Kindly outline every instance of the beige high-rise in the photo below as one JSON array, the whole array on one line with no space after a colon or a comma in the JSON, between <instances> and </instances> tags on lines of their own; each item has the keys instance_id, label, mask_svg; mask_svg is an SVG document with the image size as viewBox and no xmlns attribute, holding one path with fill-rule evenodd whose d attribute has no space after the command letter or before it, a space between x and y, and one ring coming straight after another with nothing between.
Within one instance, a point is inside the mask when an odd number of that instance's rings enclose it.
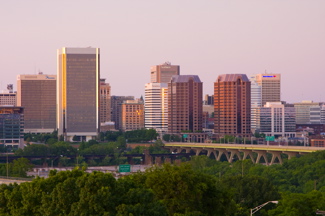
<instances>
[{"instance_id":1,"label":"beige high-rise","mask_svg":"<svg viewBox=\"0 0 325 216\"><path fill-rule=\"evenodd\" d=\"M270 74L264 73L266 74L257 74L255 78L258 85L261 86L261 104L263 107L266 103L267 102L280 102L281 100L281 74Z\"/></svg>"},{"instance_id":2,"label":"beige high-rise","mask_svg":"<svg viewBox=\"0 0 325 216\"><path fill-rule=\"evenodd\" d=\"M160 65L152 66L150 72L151 70L151 83L169 83L173 75L179 75L180 73L180 66L176 65L171 65L171 63L169 62L165 62L164 64Z\"/></svg>"},{"instance_id":3,"label":"beige high-rise","mask_svg":"<svg viewBox=\"0 0 325 216\"><path fill-rule=\"evenodd\" d=\"M56 128L56 81L57 75L46 75L41 73L36 75L17 75L17 106L24 107L24 119L25 123L24 132L27 133L52 133Z\"/></svg>"},{"instance_id":4,"label":"beige high-rise","mask_svg":"<svg viewBox=\"0 0 325 216\"><path fill-rule=\"evenodd\" d=\"M144 105L143 100L139 99L135 100L128 100L123 103L121 107L122 109L122 130L124 131L128 131L142 129L144 128Z\"/></svg>"},{"instance_id":5,"label":"beige high-rise","mask_svg":"<svg viewBox=\"0 0 325 216\"><path fill-rule=\"evenodd\" d=\"M57 112L57 120L58 134L64 136L65 140L71 141L75 135L78 140L88 140L93 139L98 135L100 123L99 110L99 102L100 98L99 93L100 89L99 85L100 77L100 58L99 48L67 48L58 49L58 81L57 87L58 91L57 96L57 103L58 107Z\"/></svg>"}]
</instances>

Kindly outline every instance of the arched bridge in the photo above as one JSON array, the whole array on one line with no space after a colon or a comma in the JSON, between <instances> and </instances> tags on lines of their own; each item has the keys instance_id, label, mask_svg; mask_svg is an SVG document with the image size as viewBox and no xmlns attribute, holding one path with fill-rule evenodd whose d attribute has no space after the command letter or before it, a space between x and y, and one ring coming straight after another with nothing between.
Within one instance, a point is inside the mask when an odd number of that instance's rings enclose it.
<instances>
[{"instance_id":1,"label":"arched bridge","mask_svg":"<svg viewBox=\"0 0 325 216\"><path fill-rule=\"evenodd\" d=\"M298 155L301 155L321 150L325 150L325 147L315 147L293 146L286 146L264 145L224 144L199 143L165 143L165 148L168 148L171 152L176 153L186 152L187 153L194 152L196 155L205 154L209 157L212 155L219 161L224 154L229 163L233 162L234 158L236 157L240 160L244 160L250 158L253 163L260 163L262 157L264 160L266 165L271 165L276 162L282 164L282 159L281 154L287 155L289 159ZM268 159L267 154L269 154L272 156L270 160Z\"/></svg>"}]
</instances>

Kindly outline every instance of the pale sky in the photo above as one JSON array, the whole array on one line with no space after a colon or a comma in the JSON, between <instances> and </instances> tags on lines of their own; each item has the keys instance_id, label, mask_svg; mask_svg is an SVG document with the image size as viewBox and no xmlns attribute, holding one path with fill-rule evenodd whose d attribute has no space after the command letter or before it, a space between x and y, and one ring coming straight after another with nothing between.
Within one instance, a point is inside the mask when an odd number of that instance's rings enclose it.
<instances>
[{"instance_id":1,"label":"pale sky","mask_svg":"<svg viewBox=\"0 0 325 216\"><path fill-rule=\"evenodd\" d=\"M323 84L325 80L325 0L118 0L58 0L54 1L34 0L16 0L6 1L2 0L0 6L1 47L0 60L0 72L1 76L0 89L5 89L8 83L13 83L16 90L16 75L21 74L36 74L39 70L47 74L56 74L56 59L57 49L63 47L99 47L101 54L101 77L107 79L111 86L113 95L131 95L137 97L144 95L144 85L150 81L150 66L160 64L167 61L180 66L182 75L193 74L198 75L203 83L205 94L213 94L213 85L219 74L232 73L243 73L249 76L260 73L280 73L282 77L282 100L293 102L304 100L325 101L325 89Z\"/></svg>"}]
</instances>

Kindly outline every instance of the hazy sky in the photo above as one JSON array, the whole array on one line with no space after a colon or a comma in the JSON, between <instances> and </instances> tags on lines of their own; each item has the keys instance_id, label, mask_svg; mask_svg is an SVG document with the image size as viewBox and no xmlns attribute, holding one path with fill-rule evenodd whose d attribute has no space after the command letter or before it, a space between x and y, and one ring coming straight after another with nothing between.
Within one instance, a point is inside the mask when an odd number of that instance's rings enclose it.
<instances>
[{"instance_id":1,"label":"hazy sky","mask_svg":"<svg viewBox=\"0 0 325 216\"><path fill-rule=\"evenodd\" d=\"M99 47L101 54L101 77L106 78L112 88L112 95L132 95L138 97L144 94L144 84L150 81L150 66L160 64L167 61L180 66L182 75L191 74L199 75L204 87L204 94L213 94L213 83L221 73L243 73L249 76L266 71L270 73L282 73L282 100L293 102L304 100L325 101L325 11L325 0L155 0L58 0L54 1L34 0L12 0L10 1L1 1L0 11L1 35L0 71L1 77L0 88L5 89L7 83L13 83L16 90L16 75L21 74L36 74L39 70L48 74L56 74L56 49L63 47Z\"/></svg>"}]
</instances>

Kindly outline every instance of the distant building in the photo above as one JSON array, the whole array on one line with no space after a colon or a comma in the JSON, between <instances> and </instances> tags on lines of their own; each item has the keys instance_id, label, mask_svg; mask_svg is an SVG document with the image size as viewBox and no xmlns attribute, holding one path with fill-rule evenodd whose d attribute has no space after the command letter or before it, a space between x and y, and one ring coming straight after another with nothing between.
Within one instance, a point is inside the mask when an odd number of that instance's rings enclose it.
<instances>
[{"instance_id":1,"label":"distant building","mask_svg":"<svg viewBox=\"0 0 325 216\"><path fill-rule=\"evenodd\" d=\"M285 104L281 102L267 102L265 106L260 109L260 132L265 134L266 136L285 137L295 137L296 132L295 109L292 104Z\"/></svg>"},{"instance_id":2,"label":"distant building","mask_svg":"<svg viewBox=\"0 0 325 216\"><path fill-rule=\"evenodd\" d=\"M0 93L0 106L10 105L12 106L16 106L17 103L16 98L17 93L16 92L12 92L5 90L1 92Z\"/></svg>"},{"instance_id":3,"label":"distant building","mask_svg":"<svg viewBox=\"0 0 325 216\"><path fill-rule=\"evenodd\" d=\"M206 105L214 105L214 95L210 95L206 94L204 98L203 104Z\"/></svg>"},{"instance_id":4,"label":"distant building","mask_svg":"<svg viewBox=\"0 0 325 216\"><path fill-rule=\"evenodd\" d=\"M145 86L145 102L144 106L145 116L145 128L150 129L154 129L159 132L167 132L168 130L168 84L166 83L147 83Z\"/></svg>"},{"instance_id":5,"label":"distant building","mask_svg":"<svg viewBox=\"0 0 325 216\"><path fill-rule=\"evenodd\" d=\"M99 48L67 48L58 49L58 81L57 90L58 94L57 101L58 106L57 113L58 120L57 125L59 136L63 135L66 141L72 141L73 137L77 137L80 140L87 140L95 139L98 135L100 124L99 108L100 94L100 53Z\"/></svg>"},{"instance_id":6,"label":"distant building","mask_svg":"<svg viewBox=\"0 0 325 216\"><path fill-rule=\"evenodd\" d=\"M111 88L109 84L110 83L105 83L105 79L100 79L100 122L101 124L100 131L106 131L108 127L107 126L112 124L108 122L111 122Z\"/></svg>"},{"instance_id":7,"label":"distant building","mask_svg":"<svg viewBox=\"0 0 325 216\"><path fill-rule=\"evenodd\" d=\"M151 83L168 83L174 74L175 75L179 75L180 73L180 66L176 65L171 65L171 63L169 62L165 62L164 64L160 65L152 66L151 69Z\"/></svg>"},{"instance_id":8,"label":"distant building","mask_svg":"<svg viewBox=\"0 0 325 216\"><path fill-rule=\"evenodd\" d=\"M321 108L320 103L315 102L311 101L303 101L299 103L294 103L294 106L296 114L296 123L299 124L320 124L321 122Z\"/></svg>"},{"instance_id":9,"label":"distant building","mask_svg":"<svg viewBox=\"0 0 325 216\"><path fill-rule=\"evenodd\" d=\"M249 137L251 134L251 117L250 119L251 111L251 84L246 75L244 74L223 74L225 75L220 75L214 84L214 115L215 119L214 128L214 132L221 136L227 135L243 137Z\"/></svg>"},{"instance_id":10,"label":"distant building","mask_svg":"<svg viewBox=\"0 0 325 216\"><path fill-rule=\"evenodd\" d=\"M263 107L267 102L276 102L281 101L281 74L271 74L265 73L263 74L257 74L254 81L260 86L261 86L261 101Z\"/></svg>"},{"instance_id":11,"label":"distant building","mask_svg":"<svg viewBox=\"0 0 325 216\"><path fill-rule=\"evenodd\" d=\"M169 133L179 133L183 131L194 132L202 131L202 116L203 112L202 107L202 94L203 84L200 79L197 75L174 75L168 85L168 129Z\"/></svg>"},{"instance_id":12,"label":"distant building","mask_svg":"<svg viewBox=\"0 0 325 216\"><path fill-rule=\"evenodd\" d=\"M117 130L121 130L122 128L122 105L125 101L130 100L134 100L134 96L111 96L111 119L113 123L114 121L115 129Z\"/></svg>"},{"instance_id":13,"label":"distant building","mask_svg":"<svg viewBox=\"0 0 325 216\"><path fill-rule=\"evenodd\" d=\"M25 133L52 133L56 128L56 87L57 75L47 75L40 73L36 75L17 75L17 106L24 107L24 118L25 124L24 129Z\"/></svg>"},{"instance_id":14,"label":"distant building","mask_svg":"<svg viewBox=\"0 0 325 216\"><path fill-rule=\"evenodd\" d=\"M255 77L254 76L251 80L251 127L252 133L256 133L254 132L259 131L260 126L259 119L259 108L262 107L262 88L256 81Z\"/></svg>"},{"instance_id":15,"label":"distant building","mask_svg":"<svg viewBox=\"0 0 325 216\"><path fill-rule=\"evenodd\" d=\"M296 124L296 131L299 132L307 131L313 135L318 135L325 134L325 124Z\"/></svg>"},{"instance_id":16,"label":"distant building","mask_svg":"<svg viewBox=\"0 0 325 216\"><path fill-rule=\"evenodd\" d=\"M135 100L128 100L122 103L122 130L124 131L128 131L142 129L144 128L144 105L143 100L139 99Z\"/></svg>"},{"instance_id":17,"label":"distant building","mask_svg":"<svg viewBox=\"0 0 325 216\"><path fill-rule=\"evenodd\" d=\"M1 144L8 147L15 148L23 148L24 146L24 111L23 107L4 106L0 106L0 144Z\"/></svg>"}]
</instances>

